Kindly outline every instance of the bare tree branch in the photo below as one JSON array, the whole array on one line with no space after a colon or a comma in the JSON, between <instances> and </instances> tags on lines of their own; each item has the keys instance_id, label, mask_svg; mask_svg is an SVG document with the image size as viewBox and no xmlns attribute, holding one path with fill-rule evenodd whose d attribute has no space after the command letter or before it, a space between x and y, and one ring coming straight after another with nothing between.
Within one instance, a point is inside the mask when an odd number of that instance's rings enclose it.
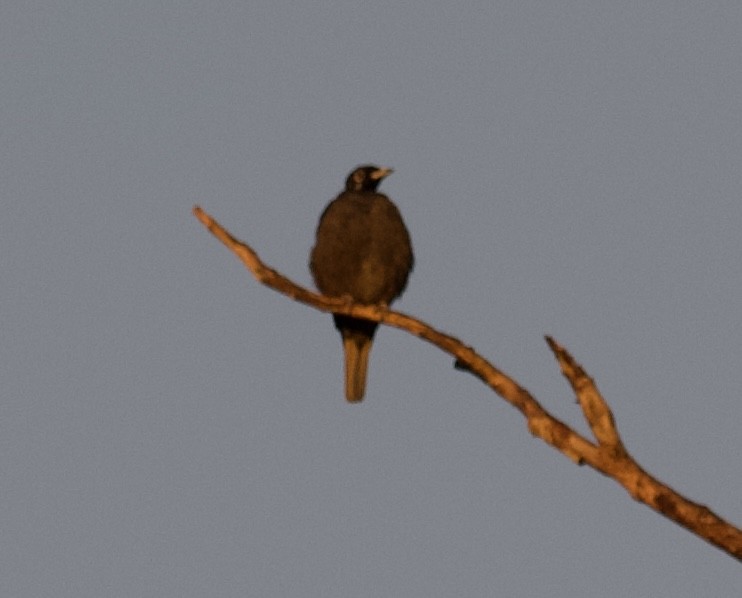
<instances>
[{"instance_id":1,"label":"bare tree branch","mask_svg":"<svg viewBox=\"0 0 742 598\"><path fill-rule=\"evenodd\" d=\"M377 305L357 305L342 299L325 297L304 289L276 271L266 266L248 245L236 239L197 205L193 211L198 220L242 261L258 281L298 301L322 311L343 314L375 321L404 330L425 340L455 357L457 367L471 372L525 416L529 431L580 465L585 464L618 482L634 498L737 559L742 561L742 532L704 506L689 500L644 471L626 450L618 432L612 412L590 377L568 352L548 335L546 340L560 365L562 373L570 383L596 441L589 440L546 411L529 392L458 339L440 332L418 319Z\"/></svg>"}]
</instances>

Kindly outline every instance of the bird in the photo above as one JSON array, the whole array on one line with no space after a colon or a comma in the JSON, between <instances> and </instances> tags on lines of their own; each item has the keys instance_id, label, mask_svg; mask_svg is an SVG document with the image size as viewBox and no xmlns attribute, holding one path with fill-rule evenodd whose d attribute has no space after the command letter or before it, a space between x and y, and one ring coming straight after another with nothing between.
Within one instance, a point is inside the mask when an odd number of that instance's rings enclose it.
<instances>
[{"instance_id":1,"label":"bird","mask_svg":"<svg viewBox=\"0 0 742 598\"><path fill-rule=\"evenodd\" d=\"M387 196L377 191L378 185L394 170L373 165L363 165L354 169L347 177L344 190L328 204L322 213L316 231L316 243L311 251L309 266L316 286L323 295L348 299L356 303L389 305L404 292L414 264L414 258L410 235L399 210ZM345 373L345 397L349 403L361 402L364 397L369 356L378 323L342 315L333 315L335 326L340 332L343 345Z\"/></svg>"}]
</instances>

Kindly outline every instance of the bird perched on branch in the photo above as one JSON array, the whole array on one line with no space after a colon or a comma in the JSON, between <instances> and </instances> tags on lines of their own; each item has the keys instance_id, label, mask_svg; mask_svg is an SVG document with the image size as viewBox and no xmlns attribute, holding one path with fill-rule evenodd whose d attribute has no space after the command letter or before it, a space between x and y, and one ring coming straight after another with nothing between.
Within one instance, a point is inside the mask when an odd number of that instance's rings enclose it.
<instances>
[{"instance_id":1,"label":"bird perched on branch","mask_svg":"<svg viewBox=\"0 0 742 598\"><path fill-rule=\"evenodd\" d=\"M367 165L354 169L347 178L344 191L326 207L320 218L316 234L316 243L311 252L310 267L316 286L325 296L348 297L354 302L364 304L389 304L403 293L414 261L409 233L397 208L388 197L376 191L381 181L394 171L389 168ZM368 361L375 331L379 325L375 322L334 314L335 325L341 333L345 358L345 395L348 402L360 402L364 396Z\"/></svg>"}]
</instances>

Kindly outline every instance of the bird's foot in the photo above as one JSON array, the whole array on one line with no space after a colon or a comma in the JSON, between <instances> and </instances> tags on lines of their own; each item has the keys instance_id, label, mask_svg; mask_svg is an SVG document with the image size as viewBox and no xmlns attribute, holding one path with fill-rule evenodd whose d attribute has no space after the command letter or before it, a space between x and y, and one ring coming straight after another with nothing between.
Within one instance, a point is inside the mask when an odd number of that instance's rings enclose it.
<instances>
[{"instance_id":1,"label":"bird's foot","mask_svg":"<svg viewBox=\"0 0 742 598\"><path fill-rule=\"evenodd\" d=\"M346 293L338 297L344 304L345 306L349 306L356 302L355 301L351 295Z\"/></svg>"}]
</instances>

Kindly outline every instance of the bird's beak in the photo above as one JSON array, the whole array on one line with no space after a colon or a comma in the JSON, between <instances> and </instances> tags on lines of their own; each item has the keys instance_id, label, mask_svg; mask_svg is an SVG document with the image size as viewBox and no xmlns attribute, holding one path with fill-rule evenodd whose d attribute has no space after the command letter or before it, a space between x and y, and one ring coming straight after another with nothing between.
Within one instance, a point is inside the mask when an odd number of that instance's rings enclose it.
<instances>
[{"instance_id":1,"label":"bird's beak","mask_svg":"<svg viewBox=\"0 0 742 598\"><path fill-rule=\"evenodd\" d=\"M381 167L374 171L371 175L371 179L374 180L379 181L385 178L394 172L392 168Z\"/></svg>"}]
</instances>

